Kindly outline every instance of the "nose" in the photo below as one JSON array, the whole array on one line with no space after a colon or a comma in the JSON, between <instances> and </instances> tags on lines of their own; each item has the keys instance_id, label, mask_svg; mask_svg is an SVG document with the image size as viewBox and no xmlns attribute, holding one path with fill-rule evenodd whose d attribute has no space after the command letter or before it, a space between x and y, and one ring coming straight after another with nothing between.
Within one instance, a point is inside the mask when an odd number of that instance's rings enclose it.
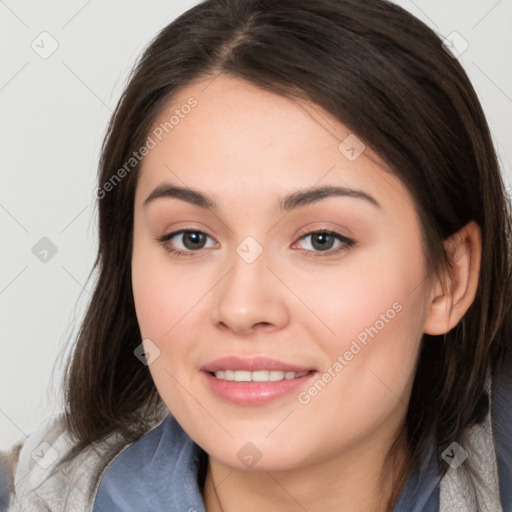
<instances>
[{"instance_id":1,"label":"nose","mask_svg":"<svg viewBox=\"0 0 512 512\"><path fill-rule=\"evenodd\" d=\"M276 269L269 268L269 262L264 251L256 260L249 262L235 252L231 260L232 264L230 271L213 291L215 295L215 305L212 312L212 321L218 328L231 331L239 335L248 335L255 332L277 330L286 326L290 317L289 312L287 290L276 275Z\"/></svg>"}]
</instances>

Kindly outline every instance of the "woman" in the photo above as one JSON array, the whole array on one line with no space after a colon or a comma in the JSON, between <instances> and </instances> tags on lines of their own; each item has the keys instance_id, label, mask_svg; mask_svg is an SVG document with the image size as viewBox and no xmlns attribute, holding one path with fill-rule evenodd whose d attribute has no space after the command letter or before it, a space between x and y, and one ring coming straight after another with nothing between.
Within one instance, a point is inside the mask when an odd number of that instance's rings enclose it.
<instances>
[{"instance_id":1,"label":"woman","mask_svg":"<svg viewBox=\"0 0 512 512\"><path fill-rule=\"evenodd\" d=\"M467 76L430 29L401 8L381 0L209 1L190 9L162 31L143 54L114 113L103 148L98 189L100 243L96 287L66 375L66 413L24 443L15 464L12 510L188 510L229 511L233 510L488 511L512 510L510 299L511 293L510 212L485 116Z\"/></svg>"}]
</instances>

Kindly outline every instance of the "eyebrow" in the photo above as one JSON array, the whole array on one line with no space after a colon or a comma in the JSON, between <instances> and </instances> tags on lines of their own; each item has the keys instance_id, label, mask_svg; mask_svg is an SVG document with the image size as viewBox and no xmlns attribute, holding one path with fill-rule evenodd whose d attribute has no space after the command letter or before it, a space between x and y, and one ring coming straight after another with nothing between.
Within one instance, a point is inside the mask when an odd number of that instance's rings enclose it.
<instances>
[{"instance_id":1,"label":"eyebrow","mask_svg":"<svg viewBox=\"0 0 512 512\"><path fill-rule=\"evenodd\" d=\"M363 200L378 208L382 208L378 201L373 197L365 192L349 188L337 186L324 186L320 187L301 190L292 193L282 198L279 203L279 207L282 212L287 212L300 207L317 202L325 198L337 196L354 198ZM182 200L204 209L208 209L217 210L217 205L215 201L198 191L191 188L163 183L155 188L143 202L144 208L153 201L160 198L174 198Z\"/></svg>"}]
</instances>

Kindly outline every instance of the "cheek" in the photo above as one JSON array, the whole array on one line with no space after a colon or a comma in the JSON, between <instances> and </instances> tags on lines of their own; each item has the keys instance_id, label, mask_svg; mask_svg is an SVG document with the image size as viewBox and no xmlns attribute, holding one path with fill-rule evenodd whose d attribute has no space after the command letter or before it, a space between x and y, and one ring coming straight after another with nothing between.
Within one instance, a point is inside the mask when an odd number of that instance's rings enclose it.
<instances>
[{"instance_id":1,"label":"cheek","mask_svg":"<svg viewBox=\"0 0 512 512\"><path fill-rule=\"evenodd\" d=\"M171 297L170 289L166 286L165 277L161 272L158 267L146 259L140 258L135 253L132 264L132 287L137 318L143 338L149 338L155 341L159 340L165 330L169 328L166 317L166 310L173 305L168 301Z\"/></svg>"},{"instance_id":2,"label":"cheek","mask_svg":"<svg viewBox=\"0 0 512 512\"><path fill-rule=\"evenodd\" d=\"M426 316L424 270L420 239L407 245L392 244L380 247L379 251L369 250L352 259L347 257L337 271L316 273L314 277L296 283L298 292L309 299L308 305L315 315L309 314L302 324L326 355L321 382L304 393L301 403L311 403L312 407L332 417L332 421L347 421L346 428L354 421L363 429L386 418L396 406L407 402L423 330L423 323ZM334 403L343 408L343 414L328 405Z\"/></svg>"},{"instance_id":3,"label":"cheek","mask_svg":"<svg viewBox=\"0 0 512 512\"><path fill-rule=\"evenodd\" d=\"M158 349L159 356L149 367L159 391L175 388L177 384L170 375L175 376L182 384L190 384L197 375L197 369L192 366L197 359L192 356L201 348L191 341L191 333L197 332L198 324L208 319L208 314L205 297L212 286L203 272L196 272L170 264L168 256L164 249L156 248L148 244L139 243L134 245L132 261L132 285L136 314L142 338L151 340Z\"/></svg>"},{"instance_id":4,"label":"cheek","mask_svg":"<svg viewBox=\"0 0 512 512\"><path fill-rule=\"evenodd\" d=\"M186 285L191 278L186 278L184 274L170 269L165 252L148 245L135 244L132 260L132 287L137 318L142 338L151 340L152 352L158 356L153 358L149 368L154 383L167 408L174 414L184 417L195 418L198 412L188 399L182 388L190 389L193 384L190 380L195 373L186 365L190 358L188 354L194 348L190 342L191 322L193 315L187 314L198 300L196 287Z\"/></svg>"},{"instance_id":5,"label":"cheek","mask_svg":"<svg viewBox=\"0 0 512 512\"><path fill-rule=\"evenodd\" d=\"M295 316L309 331L312 338L317 338L320 333L325 344L329 345L329 351L349 350L351 340L358 339L363 343L369 339L384 338L386 332L390 337L401 325L401 329L408 326L416 333L424 312L423 303L420 299L425 272L420 241L413 241L408 244L400 244L390 239L388 244L380 244L347 254L337 266L311 266L311 271L301 270L285 276L293 290L306 306L307 310L298 304L298 309L304 309L304 314Z\"/></svg>"},{"instance_id":6,"label":"cheek","mask_svg":"<svg viewBox=\"0 0 512 512\"><path fill-rule=\"evenodd\" d=\"M421 339L421 318L414 300L403 298L389 309L382 308L384 317L372 315L363 323L364 327L355 326L351 327L352 332L358 332L355 336L340 335L326 348L329 353L329 362L317 380L299 396L299 402L310 423L310 430L320 436L325 434L327 425L335 426L332 430L331 441L347 447L357 443L385 425L385 431L392 432L398 427L406 411L415 372L416 361ZM381 304L388 306L388 297ZM352 320L347 317L347 325Z\"/></svg>"},{"instance_id":7,"label":"cheek","mask_svg":"<svg viewBox=\"0 0 512 512\"><path fill-rule=\"evenodd\" d=\"M195 286L188 286L183 273L171 269L164 249L152 247L147 241L135 241L132 259L132 288L137 318L143 337L152 339L159 345L186 313L188 304L193 302L197 290Z\"/></svg>"}]
</instances>

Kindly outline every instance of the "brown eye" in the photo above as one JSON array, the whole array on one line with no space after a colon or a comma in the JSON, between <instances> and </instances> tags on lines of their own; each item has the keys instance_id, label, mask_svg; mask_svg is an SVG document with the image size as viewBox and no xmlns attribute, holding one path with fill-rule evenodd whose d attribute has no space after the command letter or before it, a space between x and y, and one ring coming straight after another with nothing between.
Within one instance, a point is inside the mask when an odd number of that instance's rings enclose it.
<instances>
[{"instance_id":1,"label":"brown eye","mask_svg":"<svg viewBox=\"0 0 512 512\"><path fill-rule=\"evenodd\" d=\"M312 253L313 256L321 256L324 252L326 256L336 254L341 251L347 250L355 244L354 241L336 232L323 230L321 231L311 232L301 236L299 240L302 241L310 239L309 247L304 248L308 253Z\"/></svg>"},{"instance_id":2,"label":"brown eye","mask_svg":"<svg viewBox=\"0 0 512 512\"><path fill-rule=\"evenodd\" d=\"M332 248L336 240L334 236L326 233L315 233L311 235L312 246L316 249L321 251L328 250Z\"/></svg>"},{"instance_id":3,"label":"brown eye","mask_svg":"<svg viewBox=\"0 0 512 512\"><path fill-rule=\"evenodd\" d=\"M199 252L206 247L208 239L214 240L213 239L201 231L191 230L180 230L165 235L159 238L158 241L170 253L172 253L178 256L193 256L195 252Z\"/></svg>"},{"instance_id":4,"label":"brown eye","mask_svg":"<svg viewBox=\"0 0 512 512\"><path fill-rule=\"evenodd\" d=\"M186 248L191 250L203 248L206 240L206 234L199 232L186 231L181 234L182 240L181 238L183 244Z\"/></svg>"}]
</instances>

